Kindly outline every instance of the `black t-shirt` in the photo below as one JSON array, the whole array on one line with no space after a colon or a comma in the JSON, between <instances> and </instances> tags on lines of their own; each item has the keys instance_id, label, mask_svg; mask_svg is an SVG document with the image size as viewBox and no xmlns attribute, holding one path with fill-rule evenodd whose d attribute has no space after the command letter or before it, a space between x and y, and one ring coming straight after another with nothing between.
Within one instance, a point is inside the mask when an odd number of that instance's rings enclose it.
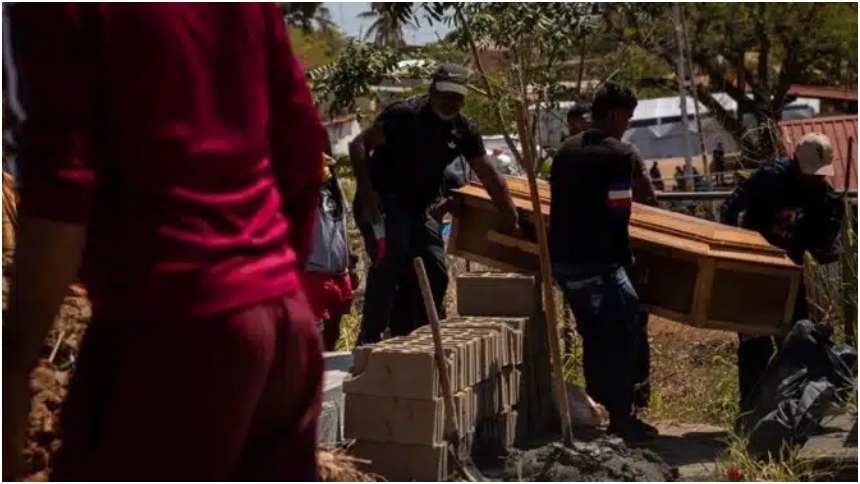
<instances>
[{"instance_id":1,"label":"black t-shirt","mask_svg":"<svg viewBox=\"0 0 860 484\"><path fill-rule=\"evenodd\" d=\"M591 129L567 139L554 158L551 168L550 252L553 263L565 264L588 263L617 263L626 264L630 262L629 237L628 229L632 204L632 176L638 155L632 147L596 129Z\"/></svg>"},{"instance_id":2,"label":"black t-shirt","mask_svg":"<svg viewBox=\"0 0 860 484\"><path fill-rule=\"evenodd\" d=\"M446 167L459 156L469 159L485 155L482 139L474 124L461 114L451 121L442 121L430 110L429 99L425 96L394 103L386 108L376 120L383 126L386 143L373 151L370 161L370 175L374 190L378 192L385 203L395 203L406 208L422 210L431 205L439 196Z\"/></svg>"}]
</instances>

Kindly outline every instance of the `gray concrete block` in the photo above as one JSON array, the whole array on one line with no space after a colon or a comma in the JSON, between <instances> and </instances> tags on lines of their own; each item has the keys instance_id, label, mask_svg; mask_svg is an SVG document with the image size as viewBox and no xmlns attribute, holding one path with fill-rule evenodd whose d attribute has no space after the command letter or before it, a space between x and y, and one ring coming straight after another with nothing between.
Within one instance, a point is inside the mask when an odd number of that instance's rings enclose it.
<instances>
[{"instance_id":1,"label":"gray concrete block","mask_svg":"<svg viewBox=\"0 0 860 484\"><path fill-rule=\"evenodd\" d=\"M318 441L328 443L334 443L343 439L344 406L343 380L350 375L349 371L353 364L352 352L332 352L324 354L325 362L325 368L323 388L323 401L321 413L318 425Z\"/></svg>"}]
</instances>

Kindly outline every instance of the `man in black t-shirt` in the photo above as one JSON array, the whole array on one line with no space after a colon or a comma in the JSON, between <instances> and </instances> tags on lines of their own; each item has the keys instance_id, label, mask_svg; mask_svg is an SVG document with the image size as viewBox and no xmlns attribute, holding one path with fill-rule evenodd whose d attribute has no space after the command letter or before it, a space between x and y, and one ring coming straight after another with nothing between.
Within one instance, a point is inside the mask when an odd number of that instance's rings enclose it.
<instances>
[{"instance_id":1,"label":"man in black t-shirt","mask_svg":"<svg viewBox=\"0 0 860 484\"><path fill-rule=\"evenodd\" d=\"M633 198L633 183L643 170L641 160L634 147L619 140L628 126L638 101L630 90L610 83L600 89L592 105L592 127L566 141L555 156L551 170L550 251L554 278L563 290L574 315L583 343L583 361L587 393L606 407L610 415L609 431L627 440L641 441L656 435L656 430L635 417L634 402L642 333L638 329L640 314L639 301L628 274L633 262L629 246L629 223Z\"/></svg>"},{"instance_id":2,"label":"man in black t-shirt","mask_svg":"<svg viewBox=\"0 0 860 484\"><path fill-rule=\"evenodd\" d=\"M401 277L413 270L414 257L422 257L427 270L437 310L441 313L448 279L443 245L434 239L440 234L438 222L427 213L437 200L446 167L459 156L463 156L481 180L498 208L502 213L503 231L519 234L517 214L503 178L494 170L487 159L481 137L473 123L460 113L467 91L467 74L463 66L443 65L433 76L429 95L395 103L386 108L373 125L358 136L350 145L350 154L357 182L355 215L374 264L368 274L361 332L359 336L359 344L378 342L391 316L392 303ZM385 253L379 258L377 236L384 227ZM405 334L415 328L405 328L392 324L394 334Z\"/></svg>"}]
</instances>

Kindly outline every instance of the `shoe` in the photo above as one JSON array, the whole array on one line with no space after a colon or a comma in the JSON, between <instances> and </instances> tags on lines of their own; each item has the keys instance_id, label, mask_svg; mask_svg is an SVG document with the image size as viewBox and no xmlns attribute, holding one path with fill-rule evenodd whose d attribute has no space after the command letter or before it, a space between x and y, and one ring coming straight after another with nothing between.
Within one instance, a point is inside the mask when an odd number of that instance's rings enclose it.
<instances>
[{"instance_id":1,"label":"shoe","mask_svg":"<svg viewBox=\"0 0 860 484\"><path fill-rule=\"evenodd\" d=\"M655 437L659 435L659 430L655 427L642 420L635 416L630 424L635 427L640 431L647 434L651 435Z\"/></svg>"},{"instance_id":2,"label":"shoe","mask_svg":"<svg viewBox=\"0 0 860 484\"><path fill-rule=\"evenodd\" d=\"M638 419L632 418L626 420L622 423L611 423L607 429L607 433L620 438L626 442L631 444L652 442L656 437L658 433L656 429Z\"/></svg>"}]
</instances>

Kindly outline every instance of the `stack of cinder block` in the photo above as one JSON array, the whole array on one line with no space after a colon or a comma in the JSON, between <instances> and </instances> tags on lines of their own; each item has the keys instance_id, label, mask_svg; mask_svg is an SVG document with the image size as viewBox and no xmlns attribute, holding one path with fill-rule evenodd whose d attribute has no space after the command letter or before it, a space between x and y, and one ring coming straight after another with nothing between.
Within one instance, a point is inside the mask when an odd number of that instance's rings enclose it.
<instances>
[{"instance_id":1,"label":"stack of cinder block","mask_svg":"<svg viewBox=\"0 0 860 484\"><path fill-rule=\"evenodd\" d=\"M521 366L523 386L518 410L517 439L527 441L544 434L546 430L557 427L554 423L558 419L556 407L552 400L551 365L546 339L547 329L546 316L543 310L540 279L532 275L516 273L487 272L483 273L465 273L457 277L457 311L460 316L501 317L521 317L528 318L524 335L523 362Z\"/></svg>"},{"instance_id":2,"label":"stack of cinder block","mask_svg":"<svg viewBox=\"0 0 860 484\"><path fill-rule=\"evenodd\" d=\"M344 381L345 405L344 436L356 440L353 452L356 457L370 461L369 470L392 480L440 481L448 477L444 405L435 361L432 334L429 327L422 327L408 336L395 338L354 350L354 375ZM519 400L521 375L519 369L523 354L523 333L526 320L522 318L453 318L441 323L441 334L446 356L448 376L454 395L455 415L467 446L476 439L475 426L488 426L493 431L480 433L482 439L492 438L497 445L509 446L513 443L516 427L516 406Z\"/></svg>"}]
</instances>

